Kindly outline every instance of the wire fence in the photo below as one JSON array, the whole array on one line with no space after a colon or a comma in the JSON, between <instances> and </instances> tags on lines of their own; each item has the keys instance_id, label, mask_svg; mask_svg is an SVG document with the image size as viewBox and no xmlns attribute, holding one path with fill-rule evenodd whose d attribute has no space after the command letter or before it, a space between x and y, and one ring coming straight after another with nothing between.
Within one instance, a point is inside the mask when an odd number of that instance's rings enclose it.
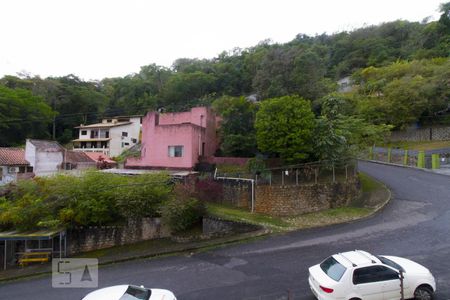
<instances>
[{"instance_id":1,"label":"wire fence","mask_svg":"<svg viewBox=\"0 0 450 300\"><path fill-rule=\"evenodd\" d=\"M324 161L293 165L290 165L267 169L260 170L252 173L248 172L244 173L223 173L218 170L216 172L216 177L222 178L245 179L253 179L256 185L290 185L313 184L336 182L345 182L357 176L358 170L357 160L349 160L345 161L334 162Z\"/></svg>"}]
</instances>

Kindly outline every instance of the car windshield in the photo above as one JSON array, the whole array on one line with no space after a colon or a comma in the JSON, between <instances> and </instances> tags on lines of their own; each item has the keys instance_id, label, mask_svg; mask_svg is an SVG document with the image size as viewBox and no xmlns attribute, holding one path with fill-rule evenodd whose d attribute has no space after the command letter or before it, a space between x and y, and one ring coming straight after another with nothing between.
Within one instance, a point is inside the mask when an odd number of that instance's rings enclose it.
<instances>
[{"instance_id":1,"label":"car windshield","mask_svg":"<svg viewBox=\"0 0 450 300\"><path fill-rule=\"evenodd\" d=\"M405 272L405 271L400 265L389 259L385 257L381 256L376 256L382 263L393 268L394 268L399 271Z\"/></svg>"},{"instance_id":2,"label":"car windshield","mask_svg":"<svg viewBox=\"0 0 450 300\"><path fill-rule=\"evenodd\" d=\"M321 269L331 278L336 281L339 281L342 277L346 270L346 268L342 265L335 259L333 257L329 257L324 261L320 264Z\"/></svg>"},{"instance_id":3,"label":"car windshield","mask_svg":"<svg viewBox=\"0 0 450 300\"><path fill-rule=\"evenodd\" d=\"M122 296L119 300L147 300L150 298L151 294L151 290L135 286L129 286L125 293Z\"/></svg>"}]
</instances>

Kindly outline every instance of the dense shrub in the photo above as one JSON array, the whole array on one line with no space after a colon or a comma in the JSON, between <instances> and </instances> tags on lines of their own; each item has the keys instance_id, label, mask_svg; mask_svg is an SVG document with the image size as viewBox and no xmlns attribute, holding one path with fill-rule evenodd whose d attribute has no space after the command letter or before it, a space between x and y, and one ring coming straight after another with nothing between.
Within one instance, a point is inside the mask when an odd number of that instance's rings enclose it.
<instances>
[{"instance_id":1,"label":"dense shrub","mask_svg":"<svg viewBox=\"0 0 450 300\"><path fill-rule=\"evenodd\" d=\"M177 185L174 190L174 196L164 203L161 207L161 213L164 223L167 224L172 232L179 232L187 229L200 222L206 211L205 206L203 202L193 197L186 188L180 185Z\"/></svg>"},{"instance_id":2,"label":"dense shrub","mask_svg":"<svg viewBox=\"0 0 450 300\"><path fill-rule=\"evenodd\" d=\"M216 181L211 178L205 178L207 179L202 179L196 182L196 186L195 190L197 198L203 201L218 202L222 201L223 195L223 188L222 184Z\"/></svg>"},{"instance_id":3,"label":"dense shrub","mask_svg":"<svg viewBox=\"0 0 450 300\"><path fill-rule=\"evenodd\" d=\"M129 177L92 171L87 173L80 177L61 175L45 178L37 178L33 180L21 181L15 185L11 185L4 197L0 197L0 228L15 228L23 230L41 228L47 228L63 226L68 227L76 225L96 225L109 224L130 218L150 217L159 216L160 205L168 200L173 192L171 187L168 174L150 174L139 176Z\"/></svg>"}]
</instances>

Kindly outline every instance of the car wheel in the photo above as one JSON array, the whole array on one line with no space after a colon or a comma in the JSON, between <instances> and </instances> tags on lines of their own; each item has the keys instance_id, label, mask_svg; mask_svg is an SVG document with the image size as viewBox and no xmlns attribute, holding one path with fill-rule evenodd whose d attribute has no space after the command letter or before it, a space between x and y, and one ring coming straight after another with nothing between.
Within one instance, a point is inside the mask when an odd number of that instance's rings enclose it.
<instances>
[{"instance_id":1,"label":"car wheel","mask_svg":"<svg viewBox=\"0 0 450 300\"><path fill-rule=\"evenodd\" d=\"M433 293L432 289L426 286L420 286L415 290L414 295L414 299L417 300L432 300L433 298Z\"/></svg>"}]
</instances>

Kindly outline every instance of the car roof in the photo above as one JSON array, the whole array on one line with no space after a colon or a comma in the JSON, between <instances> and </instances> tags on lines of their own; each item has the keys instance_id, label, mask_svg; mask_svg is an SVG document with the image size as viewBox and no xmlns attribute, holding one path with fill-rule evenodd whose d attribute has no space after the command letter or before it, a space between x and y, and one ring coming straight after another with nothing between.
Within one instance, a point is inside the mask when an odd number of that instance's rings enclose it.
<instances>
[{"instance_id":1,"label":"car roof","mask_svg":"<svg viewBox=\"0 0 450 300\"><path fill-rule=\"evenodd\" d=\"M355 250L353 251L349 251L336 254L333 255L333 259L334 258L341 264L348 268L368 266L374 264L378 264L381 262L380 261L377 257L373 255L368 252L361 250Z\"/></svg>"}]
</instances>

